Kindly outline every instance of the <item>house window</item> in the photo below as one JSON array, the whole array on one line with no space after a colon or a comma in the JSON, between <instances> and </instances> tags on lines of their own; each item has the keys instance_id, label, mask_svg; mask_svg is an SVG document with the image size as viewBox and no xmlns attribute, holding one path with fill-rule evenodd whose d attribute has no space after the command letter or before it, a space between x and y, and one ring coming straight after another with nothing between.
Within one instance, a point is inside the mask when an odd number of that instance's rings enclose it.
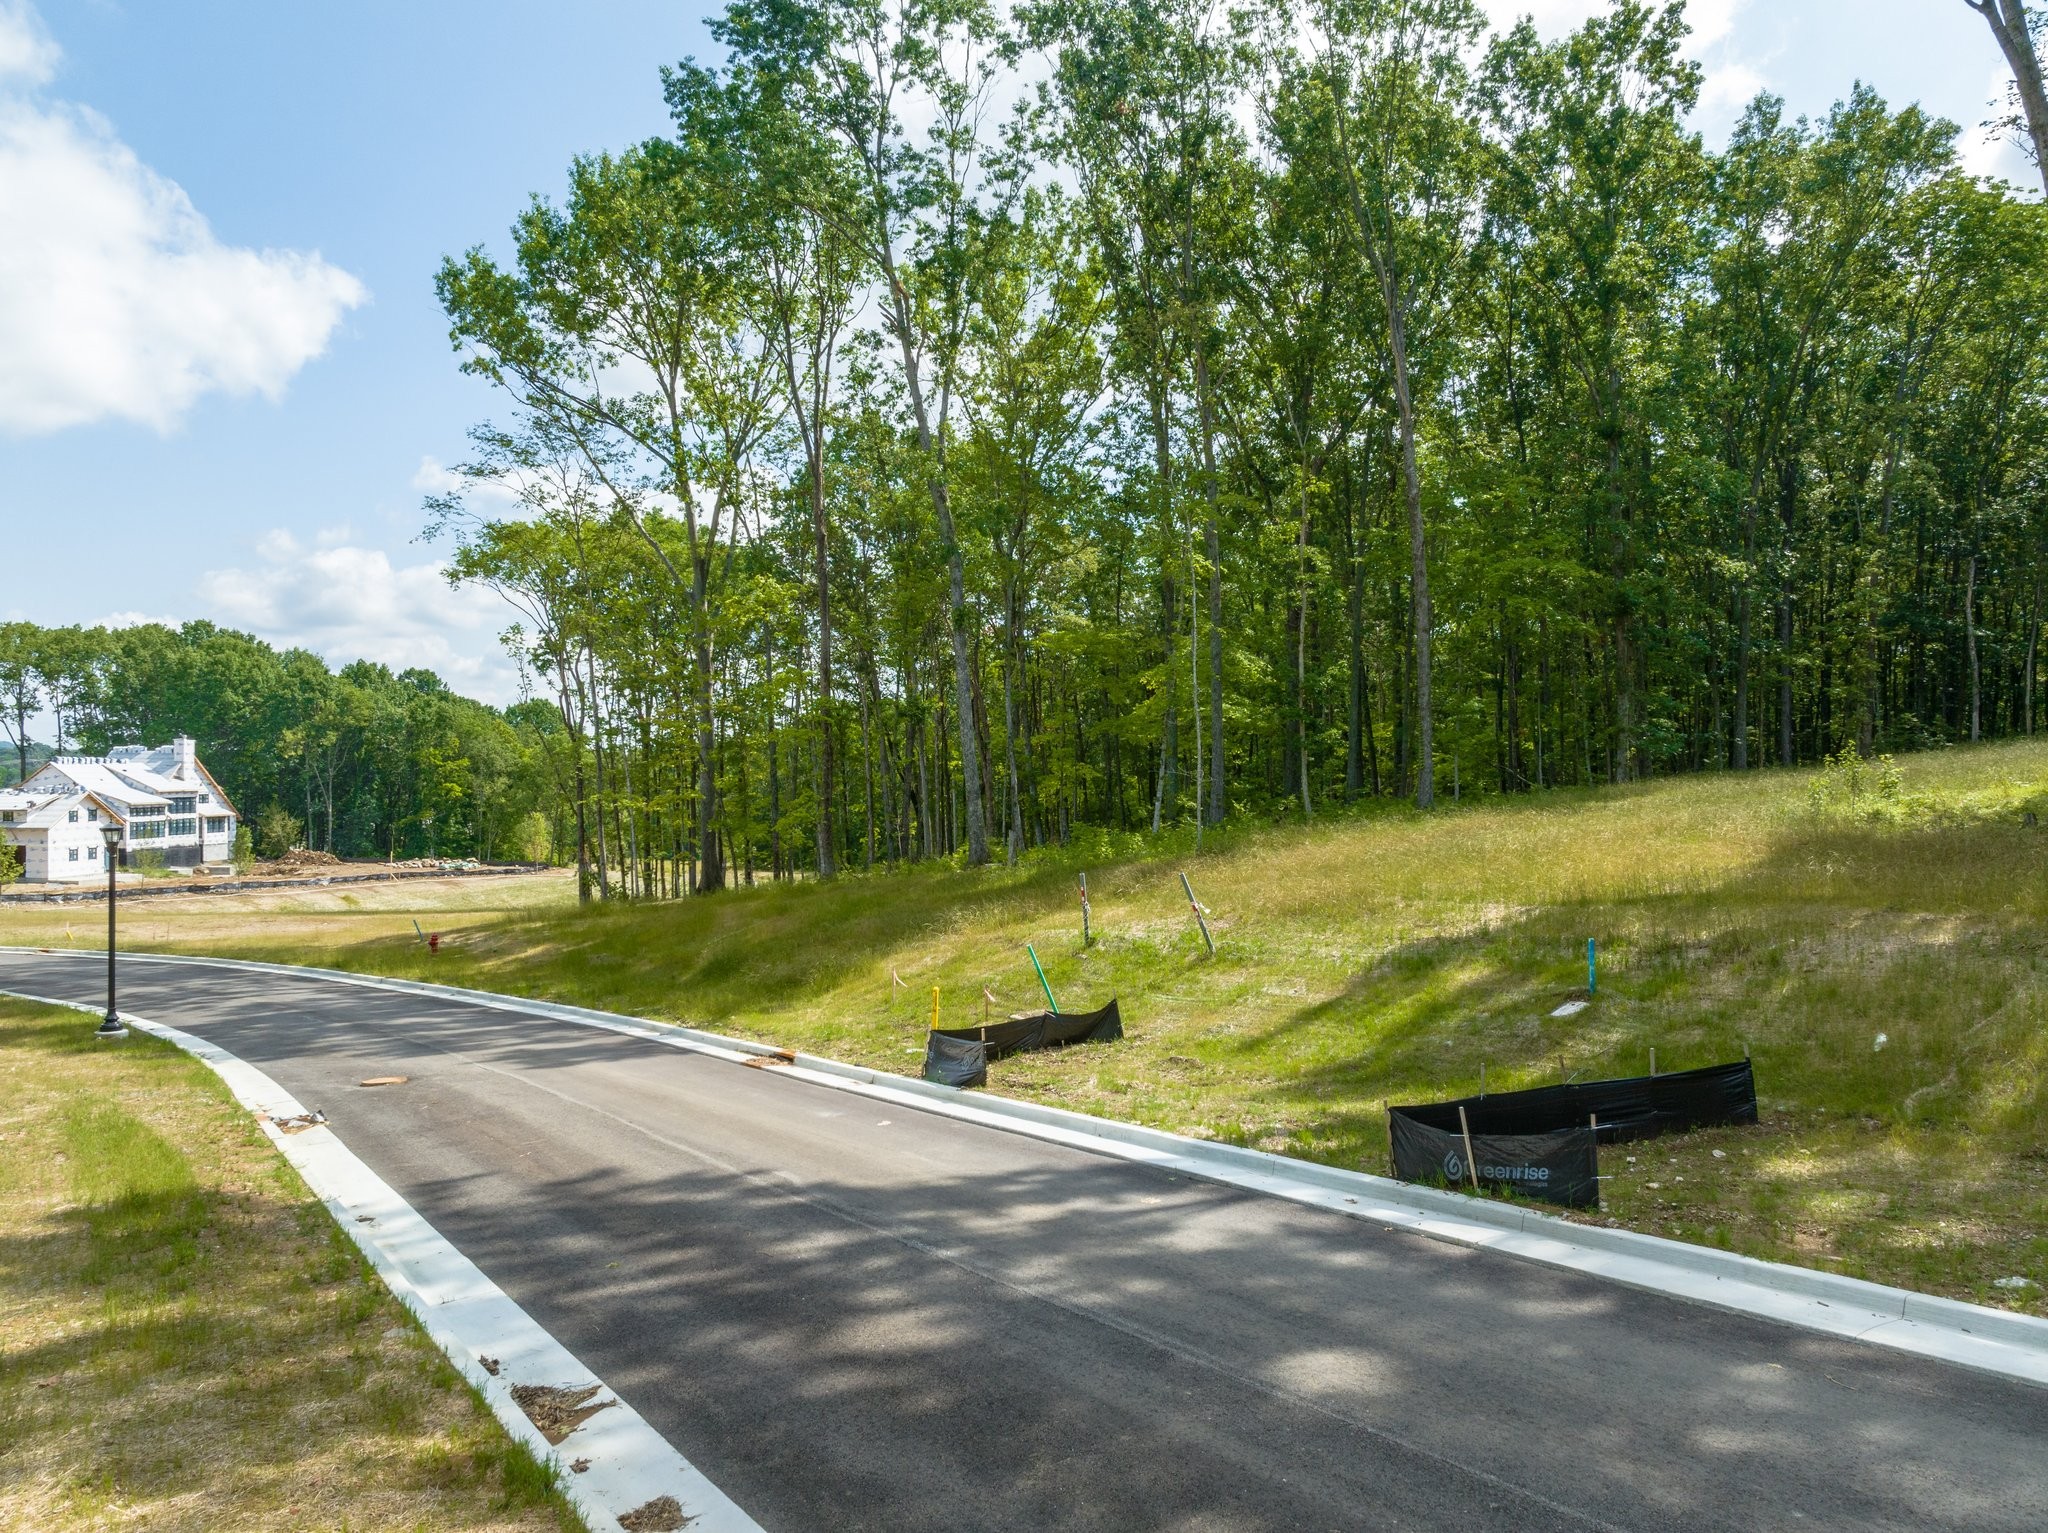
<instances>
[{"instance_id":1,"label":"house window","mask_svg":"<svg viewBox=\"0 0 2048 1533\"><path fill-rule=\"evenodd\" d=\"M194 813L195 803L193 796L183 796L170 799L170 813L180 815L190 815Z\"/></svg>"},{"instance_id":2,"label":"house window","mask_svg":"<svg viewBox=\"0 0 2048 1533\"><path fill-rule=\"evenodd\" d=\"M99 813L97 809L89 807L86 812L88 822L93 823L98 823L99 819Z\"/></svg>"},{"instance_id":3,"label":"house window","mask_svg":"<svg viewBox=\"0 0 2048 1533\"><path fill-rule=\"evenodd\" d=\"M206 830L209 835L225 835L228 830L229 821L226 816L210 817L206 818Z\"/></svg>"},{"instance_id":4,"label":"house window","mask_svg":"<svg viewBox=\"0 0 2048 1533\"><path fill-rule=\"evenodd\" d=\"M212 800L209 794L202 793L198 795L198 802L201 804L210 804Z\"/></svg>"},{"instance_id":5,"label":"house window","mask_svg":"<svg viewBox=\"0 0 2048 1533\"><path fill-rule=\"evenodd\" d=\"M99 848L96 846L88 846L86 850L86 860L90 862L97 862L99 857Z\"/></svg>"},{"instance_id":6,"label":"house window","mask_svg":"<svg viewBox=\"0 0 2048 1533\"><path fill-rule=\"evenodd\" d=\"M141 823L131 825L129 835L131 841L162 839L165 834L165 825L162 821Z\"/></svg>"},{"instance_id":7,"label":"house window","mask_svg":"<svg viewBox=\"0 0 2048 1533\"><path fill-rule=\"evenodd\" d=\"M79 820L79 812L75 809L68 811L67 818L68 823L76 824Z\"/></svg>"},{"instance_id":8,"label":"house window","mask_svg":"<svg viewBox=\"0 0 2048 1533\"><path fill-rule=\"evenodd\" d=\"M189 818L172 819L167 822L169 835L174 837L189 836L196 833L197 823L195 819Z\"/></svg>"},{"instance_id":9,"label":"house window","mask_svg":"<svg viewBox=\"0 0 2048 1533\"><path fill-rule=\"evenodd\" d=\"M68 849L68 860L72 862L76 862L80 860L80 848L74 846Z\"/></svg>"}]
</instances>

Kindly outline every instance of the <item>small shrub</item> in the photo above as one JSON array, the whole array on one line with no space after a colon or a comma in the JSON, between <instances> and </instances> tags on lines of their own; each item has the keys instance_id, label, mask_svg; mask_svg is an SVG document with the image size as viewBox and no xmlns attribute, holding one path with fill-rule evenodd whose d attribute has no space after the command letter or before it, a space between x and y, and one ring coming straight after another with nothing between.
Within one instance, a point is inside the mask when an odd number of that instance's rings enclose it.
<instances>
[{"instance_id":1,"label":"small shrub","mask_svg":"<svg viewBox=\"0 0 2048 1533\"><path fill-rule=\"evenodd\" d=\"M240 824L236 831L230 860L237 873L246 875L252 870L255 860L255 850L252 832L247 824Z\"/></svg>"},{"instance_id":2,"label":"small shrub","mask_svg":"<svg viewBox=\"0 0 2048 1533\"><path fill-rule=\"evenodd\" d=\"M532 864L552 864L554 857L553 839L548 819L538 811L531 811L516 825L511 838L513 855L521 862Z\"/></svg>"},{"instance_id":3,"label":"small shrub","mask_svg":"<svg viewBox=\"0 0 2048 1533\"><path fill-rule=\"evenodd\" d=\"M284 856L300 844L304 829L303 823L280 805L273 803L262 810L257 819L255 829L256 843L263 856L274 858Z\"/></svg>"},{"instance_id":4,"label":"small shrub","mask_svg":"<svg viewBox=\"0 0 2048 1533\"><path fill-rule=\"evenodd\" d=\"M1861 820L1880 820L1894 817L1902 801L1902 777L1890 753L1866 760L1853 748L1846 748L1826 759L1807 790L1809 808L1817 815L1829 815Z\"/></svg>"}]
</instances>

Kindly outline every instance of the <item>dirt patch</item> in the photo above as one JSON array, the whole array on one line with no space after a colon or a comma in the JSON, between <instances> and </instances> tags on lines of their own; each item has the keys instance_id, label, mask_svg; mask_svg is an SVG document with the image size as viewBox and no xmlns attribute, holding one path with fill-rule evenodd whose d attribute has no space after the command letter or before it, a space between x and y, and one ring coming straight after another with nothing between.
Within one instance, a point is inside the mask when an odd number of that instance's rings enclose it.
<instances>
[{"instance_id":1,"label":"dirt patch","mask_svg":"<svg viewBox=\"0 0 2048 1533\"><path fill-rule=\"evenodd\" d=\"M742 1062L746 1067L759 1068L788 1065L796 1063L797 1057L794 1052L784 1049L779 1049L767 1054L751 1056Z\"/></svg>"},{"instance_id":2,"label":"dirt patch","mask_svg":"<svg viewBox=\"0 0 2048 1533\"><path fill-rule=\"evenodd\" d=\"M598 1412L615 1404L612 1400L586 1404L603 1386L596 1384L577 1388L526 1384L513 1386L511 1392L516 1402L550 1444L559 1444L583 1422Z\"/></svg>"},{"instance_id":3,"label":"dirt patch","mask_svg":"<svg viewBox=\"0 0 2048 1533\"><path fill-rule=\"evenodd\" d=\"M620 1526L628 1533L674 1533L696 1519L685 1516L674 1497L665 1495L654 1499L619 1517Z\"/></svg>"}]
</instances>

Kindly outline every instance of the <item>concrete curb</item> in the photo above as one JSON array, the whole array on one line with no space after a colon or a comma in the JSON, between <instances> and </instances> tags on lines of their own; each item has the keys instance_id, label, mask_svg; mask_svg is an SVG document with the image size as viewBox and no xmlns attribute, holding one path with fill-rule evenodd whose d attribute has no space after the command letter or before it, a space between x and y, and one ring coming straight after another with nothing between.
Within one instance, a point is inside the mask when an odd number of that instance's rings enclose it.
<instances>
[{"instance_id":1,"label":"concrete curb","mask_svg":"<svg viewBox=\"0 0 2048 1533\"><path fill-rule=\"evenodd\" d=\"M665 1494L677 1499L694 1533L762 1533L762 1529L636 1412L463 1255L325 1126L282 1130L278 1124L305 1117L305 1108L266 1074L209 1040L124 1012L128 1026L172 1043L212 1067L367 1258L392 1293L413 1313L445 1356L481 1394L506 1431L554 1469L556 1483L593 1533L618 1527L620 1517ZM524 1383L600 1389L590 1402L605 1405L558 1445L550 1444L515 1401L511 1390ZM0 992L97 1016L100 1008L14 991ZM588 1464L581 1473L567 1468L570 1459Z\"/></svg>"},{"instance_id":2,"label":"concrete curb","mask_svg":"<svg viewBox=\"0 0 2048 1533\"><path fill-rule=\"evenodd\" d=\"M1150 1165L1425 1235L1831 1336L1850 1339L2048 1387L2048 1320L1628 1231L1579 1224L1516 1204L1453 1193L979 1092L971 1093L800 1053L787 1073L819 1085ZM136 954L123 961L191 965L313 977L396 993L446 999L594 1027L736 1061L777 1053L776 1049L684 1026L451 986L247 960ZM14 947L0 951L71 957L65 951Z\"/></svg>"}]
</instances>

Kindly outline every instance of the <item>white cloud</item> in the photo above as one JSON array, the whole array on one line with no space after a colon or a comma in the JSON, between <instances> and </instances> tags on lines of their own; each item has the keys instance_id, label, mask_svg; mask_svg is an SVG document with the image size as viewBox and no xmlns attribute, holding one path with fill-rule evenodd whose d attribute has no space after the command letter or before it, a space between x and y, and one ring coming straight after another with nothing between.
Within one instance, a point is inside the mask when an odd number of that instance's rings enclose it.
<instances>
[{"instance_id":1,"label":"white cloud","mask_svg":"<svg viewBox=\"0 0 2048 1533\"><path fill-rule=\"evenodd\" d=\"M2012 76L2003 64L1992 71L1985 87L1983 113L1974 121L1963 121L1957 140L1957 157L1966 174L2002 178L2027 193L2037 184L2038 174L2008 133L1981 125L1986 121L2005 112Z\"/></svg>"},{"instance_id":2,"label":"white cloud","mask_svg":"<svg viewBox=\"0 0 2048 1533\"><path fill-rule=\"evenodd\" d=\"M412 487L430 495L457 494L486 514L498 517L524 510L519 478L474 479L459 473L445 465L432 455L425 455L411 481Z\"/></svg>"},{"instance_id":3,"label":"white cloud","mask_svg":"<svg viewBox=\"0 0 2048 1533\"><path fill-rule=\"evenodd\" d=\"M0 80L14 79L29 85L45 83L52 76L59 54L56 45L43 28L37 15L25 0L0 0Z\"/></svg>"},{"instance_id":4,"label":"white cloud","mask_svg":"<svg viewBox=\"0 0 2048 1533\"><path fill-rule=\"evenodd\" d=\"M140 162L104 118L84 107L35 100L27 89L48 78L58 56L27 5L0 0L0 228L8 231L0 243L0 432L35 435L104 419L123 419L167 431L208 391L277 398L294 373L322 352L344 313L368 298L357 278L310 253L223 245L181 188Z\"/></svg>"},{"instance_id":5,"label":"white cloud","mask_svg":"<svg viewBox=\"0 0 2048 1533\"><path fill-rule=\"evenodd\" d=\"M399 670L420 666L438 672L455 690L501 706L518 699L517 673L500 651L495 637L515 616L500 598L480 587L450 588L441 561L396 566L384 550L321 539L309 547L288 531L274 530L257 540L255 566L211 570L201 577L197 590L201 608L217 622L249 631L277 646L307 648L337 666L362 658Z\"/></svg>"},{"instance_id":6,"label":"white cloud","mask_svg":"<svg viewBox=\"0 0 2048 1533\"><path fill-rule=\"evenodd\" d=\"M1495 30L1506 32L1526 16L1533 20L1539 33L1549 40L1575 30L1593 15L1607 10L1607 0L1481 0L1481 7Z\"/></svg>"},{"instance_id":7,"label":"white cloud","mask_svg":"<svg viewBox=\"0 0 2048 1533\"><path fill-rule=\"evenodd\" d=\"M1687 42L1689 49L1696 55L1727 38L1733 30L1737 13L1746 6L1747 0L1688 0L1685 16L1690 32Z\"/></svg>"},{"instance_id":8,"label":"white cloud","mask_svg":"<svg viewBox=\"0 0 2048 1533\"><path fill-rule=\"evenodd\" d=\"M1576 30L1592 17L1610 10L1610 0L1480 0L1480 7L1495 30L1506 31L1527 15L1543 38L1554 39ZM1748 0L1687 0L1685 19L1691 31L1687 46L1695 54L1726 37L1733 28L1736 13L1746 5Z\"/></svg>"},{"instance_id":9,"label":"white cloud","mask_svg":"<svg viewBox=\"0 0 2048 1533\"><path fill-rule=\"evenodd\" d=\"M90 626L112 630L131 628L154 624L174 629L181 627L181 620L175 617L127 609L110 613L98 619Z\"/></svg>"},{"instance_id":10,"label":"white cloud","mask_svg":"<svg viewBox=\"0 0 2048 1533\"><path fill-rule=\"evenodd\" d=\"M1769 84L1761 71L1747 62L1734 60L1705 67L1703 72L1697 110L1705 125L1723 130L1732 126L1749 102Z\"/></svg>"}]
</instances>

